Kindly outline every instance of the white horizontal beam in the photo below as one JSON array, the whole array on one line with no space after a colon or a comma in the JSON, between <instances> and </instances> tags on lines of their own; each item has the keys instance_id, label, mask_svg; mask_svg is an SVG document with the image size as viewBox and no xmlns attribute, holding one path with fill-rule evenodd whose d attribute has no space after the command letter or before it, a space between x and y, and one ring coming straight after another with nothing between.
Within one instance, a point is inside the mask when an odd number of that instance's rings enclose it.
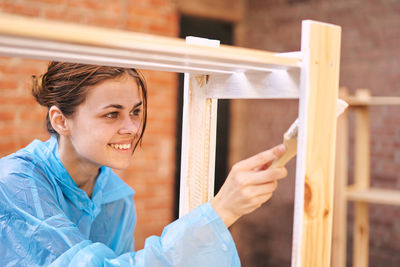
<instances>
[{"instance_id":1,"label":"white horizontal beam","mask_svg":"<svg viewBox=\"0 0 400 267\"><path fill-rule=\"evenodd\" d=\"M111 66L128 67L142 69L148 69L164 71L179 72L204 73L210 74L215 73L220 73L231 74L233 66L226 65L215 63L216 68L212 68L211 64L200 60L194 60L190 66L184 66L184 60L180 59L182 62L176 62L179 60L167 56L157 55L150 55L132 51L122 51L117 49L93 47L84 45L79 45L49 41L37 40L4 36L0 36L0 55L37 59L98 65Z\"/></svg>"},{"instance_id":2,"label":"white horizontal beam","mask_svg":"<svg viewBox=\"0 0 400 267\"><path fill-rule=\"evenodd\" d=\"M0 14L0 54L3 55L74 62L104 65L113 65L166 71L210 74L214 73L263 72L273 69L298 69L300 64L300 59L271 52L227 46L213 47L206 47L195 45L187 45L184 40L177 38L171 38L75 24L41 20L36 18L29 18L5 14Z\"/></svg>"},{"instance_id":3,"label":"white horizontal beam","mask_svg":"<svg viewBox=\"0 0 400 267\"><path fill-rule=\"evenodd\" d=\"M237 73L229 75L222 75L220 74L210 75L209 78L207 90L207 95L209 98L228 99L256 99L289 98L299 98L299 84L300 74L299 70L288 71L284 70L272 70L267 73Z\"/></svg>"}]
</instances>

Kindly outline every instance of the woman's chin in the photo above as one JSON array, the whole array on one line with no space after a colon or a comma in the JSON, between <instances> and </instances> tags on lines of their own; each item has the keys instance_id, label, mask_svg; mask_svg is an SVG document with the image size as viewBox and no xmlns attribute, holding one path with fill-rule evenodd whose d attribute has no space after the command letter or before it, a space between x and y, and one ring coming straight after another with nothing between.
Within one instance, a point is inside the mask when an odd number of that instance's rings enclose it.
<instances>
[{"instance_id":1,"label":"woman's chin","mask_svg":"<svg viewBox=\"0 0 400 267\"><path fill-rule=\"evenodd\" d=\"M110 167L110 168L122 171L126 169L130 166L130 161L124 162L125 161L121 161L117 162L113 162L104 166L109 167Z\"/></svg>"}]
</instances>

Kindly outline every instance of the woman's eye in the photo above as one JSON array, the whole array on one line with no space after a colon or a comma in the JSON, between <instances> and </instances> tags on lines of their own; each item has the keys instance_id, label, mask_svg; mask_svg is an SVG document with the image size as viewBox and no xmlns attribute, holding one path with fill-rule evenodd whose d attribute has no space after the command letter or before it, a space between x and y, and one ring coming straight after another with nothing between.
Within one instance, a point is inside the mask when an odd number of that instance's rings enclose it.
<instances>
[{"instance_id":1,"label":"woman's eye","mask_svg":"<svg viewBox=\"0 0 400 267\"><path fill-rule=\"evenodd\" d=\"M110 112L112 113L108 113L104 116L107 118L114 119L112 118L117 118L118 116L118 112Z\"/></svg>"},{"instance_id":2,"label":"woman's eye","mask_svg":"<svg viewBox=\"0 0 400 267\"><path fill-rule=\"evenodd\" d=\"M141 112L141 109L136 109L132 111L131 110L131 115L135 116L139 116Z\"/></svg>"}]
</instances>

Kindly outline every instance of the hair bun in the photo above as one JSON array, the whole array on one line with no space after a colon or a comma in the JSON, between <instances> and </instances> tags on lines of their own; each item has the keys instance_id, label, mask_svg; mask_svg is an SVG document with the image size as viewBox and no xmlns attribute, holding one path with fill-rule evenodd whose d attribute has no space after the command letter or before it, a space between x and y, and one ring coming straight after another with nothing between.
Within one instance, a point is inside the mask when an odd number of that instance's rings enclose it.
<instances>
[{"instance_id":1,"label":"hair bun","mask_svg":"<svg viewBox=\"0 0 400 267\"><path fill-rule=\"evenodd\" d=\"M44 104L43 98L44 92L42 91L46 90L43 88L43 75L33 75L32 78L32 94L40 105L47 106L45 102Z\"/></svg>"}]
</instances>

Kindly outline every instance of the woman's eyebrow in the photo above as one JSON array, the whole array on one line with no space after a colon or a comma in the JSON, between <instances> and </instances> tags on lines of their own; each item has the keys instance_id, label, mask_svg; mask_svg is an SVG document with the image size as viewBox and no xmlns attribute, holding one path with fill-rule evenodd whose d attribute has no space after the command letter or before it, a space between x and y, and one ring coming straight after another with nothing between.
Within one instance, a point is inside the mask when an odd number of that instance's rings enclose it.
<instances>
[{"instance_id":1,"label":"woman's eyebrow","mask_svg":"<svg viewBox=\"0 0 400 267\"><path fill-rule=\"evenodd\" d=\"M133 108L136 108L142 105L142 101L138 102L137 104L135 104Z\"/></svg>"},{"instance_id":2,"label":"woman's eyebrow","mask_svg":"<svg viewBox=\"0 0 400 267\"><path fill-rule=\"evenodd\" d=\"M112 104L108 105L102 108L105 109L110 108L123 109L124 107L122 105L118 104ZM139 102L133 106L133 109L138 107L142 105L142 101Z\"/></svg>"},{"instance_id":3,"label":"woman's eyebrow","mask_svg":"<svg viewBox=\"0 0 400 267\"><path fill-rule=\"evenodd\" d=\"M113 107L111 108L123 109L123 106L119 104L112 104L108 105L102 108L105 109L110 108Z\"/></svg>"}]
</instances>

